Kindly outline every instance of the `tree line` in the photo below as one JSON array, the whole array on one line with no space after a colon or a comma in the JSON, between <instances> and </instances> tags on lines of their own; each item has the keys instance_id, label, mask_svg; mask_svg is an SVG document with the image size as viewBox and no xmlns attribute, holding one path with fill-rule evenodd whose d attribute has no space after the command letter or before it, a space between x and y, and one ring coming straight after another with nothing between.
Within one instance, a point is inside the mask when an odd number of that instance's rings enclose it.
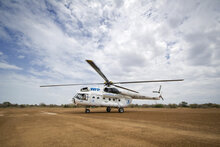
<instances>
[{"instance_id":1,"label":"tree line","mask_svg":"<svg viewBox=\"0 0 220 147\"><path fill-rule=\"evenodd\" d=\"M136 104L132 104L127 107L132 108L180 108L178 107L187 108L220 108L220 104L211 103L199 104L188 104L187 102L183 101L181 103L177 104L146 104L140 105ZM79 108L84 106L79 106L72 104L63 104L59 105L53 104L47 104L43 103L37 104L13 104L9 102L2 102L4 103L0 103L0 108L15 107L19 108L34 107L53 107L70 108Z\"/></svg>"},{"instance_id":2,"label":"tree line","mask_svg":"<svg viewBox=\"0 0 220 147\"><path fill-rule=\"evenodd\" d=\"M187 102L183 101L181 103L177 104L149 104L151 105L147 104L140 105L134 104L130 105L129 107L133 108L137 107L138 108L220 108L220 104L211 103L197 104L188 104Z\"/></svg>"}]
</instances>

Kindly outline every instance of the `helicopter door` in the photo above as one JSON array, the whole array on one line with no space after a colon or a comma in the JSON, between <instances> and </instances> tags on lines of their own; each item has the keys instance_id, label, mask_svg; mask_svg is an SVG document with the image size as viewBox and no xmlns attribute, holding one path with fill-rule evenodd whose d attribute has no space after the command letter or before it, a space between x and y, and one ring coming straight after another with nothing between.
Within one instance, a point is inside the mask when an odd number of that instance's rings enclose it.
<instances>
[{"instance_id":1,"label":"helicopter door","mask_svg":"<svg viewBox=\"0 0 220 147\"><path fill-rule=\"evenodd\" d=\"M102 101L102 96L101 95L97 95L96 98L96 105L99 106L100 106L100 105Z\"/></svg>"}]
</instances>

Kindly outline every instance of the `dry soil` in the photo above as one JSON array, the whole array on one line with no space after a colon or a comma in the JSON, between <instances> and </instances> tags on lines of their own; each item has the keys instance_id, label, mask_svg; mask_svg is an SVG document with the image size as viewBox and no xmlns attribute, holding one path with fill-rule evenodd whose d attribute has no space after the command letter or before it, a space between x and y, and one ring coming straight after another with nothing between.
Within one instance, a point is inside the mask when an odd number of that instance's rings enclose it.
<instances>
[{"instance_id":1,"label":"dry soil","mask_svg":"<svg viewBox=\"0 0 220 147\"><path fill-rule=\"evenodd\" d=\"M125 108L125 113L118 113L116 109L109 113L105 112L105 108L93 108L89 114L85 114L83 108L0 108L0 146L80 146L220 146L220 109L200 109L180 108L176 109L154 108Z\"/></svg>"}]
</instances>

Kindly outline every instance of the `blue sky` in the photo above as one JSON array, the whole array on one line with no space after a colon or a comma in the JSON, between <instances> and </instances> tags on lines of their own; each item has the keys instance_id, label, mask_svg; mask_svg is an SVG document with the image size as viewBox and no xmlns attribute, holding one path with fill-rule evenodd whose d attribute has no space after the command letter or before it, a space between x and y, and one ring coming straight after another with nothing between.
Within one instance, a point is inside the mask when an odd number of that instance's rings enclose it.
<instances>
[{"instance_id":1,"label":"blue sky","mask_svg":"<svg viewBox=\"0 0 220 147\"><path fill-rule=\"evenodd\" d=\"M167 83L161 83L163 94L165 101L140 101L140 103L178 103L182 101L186 101L190 103L220 103L219 93L220 85L220 48L220 2L216 0L211 1L207 0L199 1L137 1L133 0L129 1L46 1L18 1L2 0L0 6L0 102L9 101L13 103L19 103L38 104L42 102L49 104L62 104L67 103L81 87L70 87L40 88L39 85L50 84L97 82L103 81L84 60L91 59L99 66L109 79L113 81L147 80L184 78L185 82ZM158 89L160 83L154 83L150 84L145 84L125 85L126 87L134 89L143 94L154 96L152 91Z\"/></svg>"}]
</instances>

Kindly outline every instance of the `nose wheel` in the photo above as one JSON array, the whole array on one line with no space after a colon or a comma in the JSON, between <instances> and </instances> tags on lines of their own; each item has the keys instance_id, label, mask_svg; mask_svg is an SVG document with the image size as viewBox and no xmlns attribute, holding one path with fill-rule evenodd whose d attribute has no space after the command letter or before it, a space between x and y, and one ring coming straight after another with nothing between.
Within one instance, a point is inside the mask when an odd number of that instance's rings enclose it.
<instances>
[{"instance_id":1,"label":"nose wheel","mask_svg":"<svg viewBox=\"0 0 220 147\"><path fill-rule=\"evenodd\" d=\"M124 111L124 108L118 108L118 112L121 113L125 112Z\"/></svg>"},{"instance_id":2,"label":"nose wheel","mask_svg":"<svg viewBox=\"0 0 220 147\"><path fill-rule=\"evenodd\" d=\"M90 113L90 109L86 108L85 111L85 113Z\"/></svg>"}]
</instances>

